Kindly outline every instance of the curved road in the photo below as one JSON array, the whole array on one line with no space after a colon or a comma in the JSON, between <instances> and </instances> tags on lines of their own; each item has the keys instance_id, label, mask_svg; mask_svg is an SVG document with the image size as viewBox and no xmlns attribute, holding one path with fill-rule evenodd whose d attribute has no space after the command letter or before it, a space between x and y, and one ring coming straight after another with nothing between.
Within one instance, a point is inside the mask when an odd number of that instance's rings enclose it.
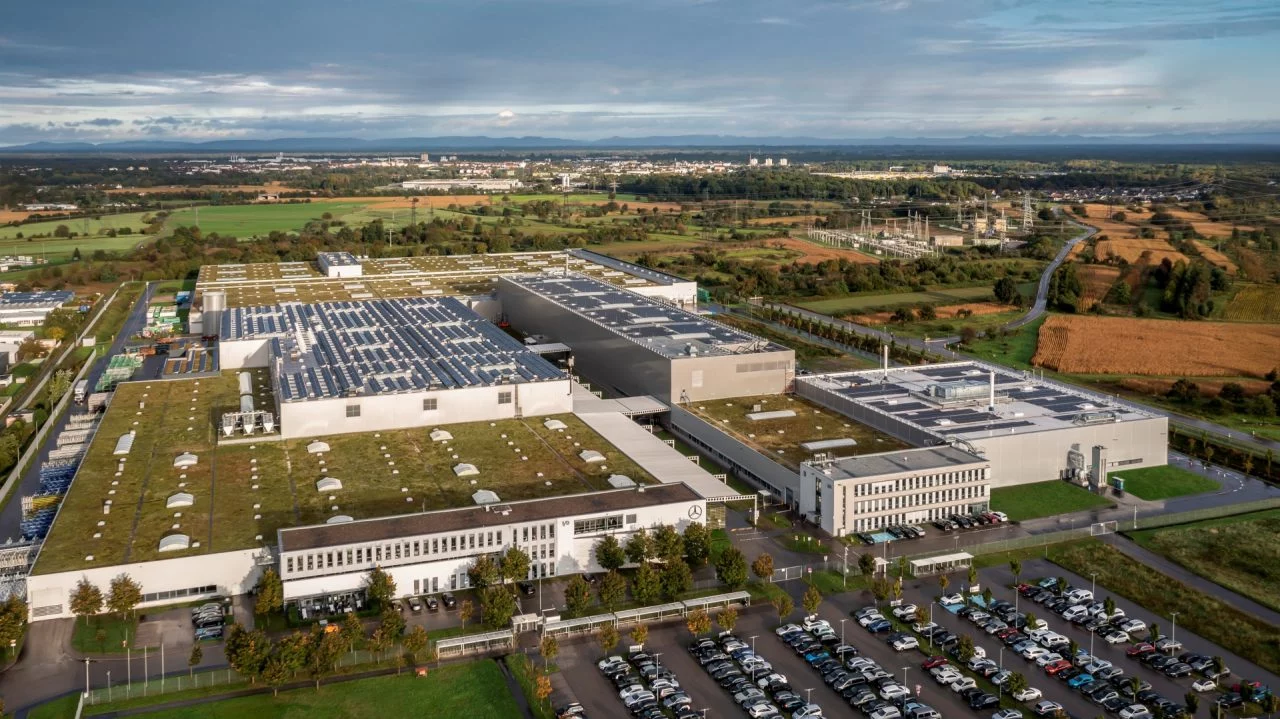
<instances>
[{"instance_id":1,"label":"curved road","mask_svg":"<svg viewBox=\"0 0 1280 719\"><path fill-rule=\"evenodd\" d=\"M1073 249L1082 242L1096 234L1097 229L1068 220L1066 221L1083 231L1080 234L1070 239L1061 249L1042 274L1038 285L1036 298L1030 310L1023 316L1005 325L1005 329L1014 329L1023 326L1044 314L1047 304L1047 292L1053 274L1062 264Z\"/></svg>"}]
</instances>

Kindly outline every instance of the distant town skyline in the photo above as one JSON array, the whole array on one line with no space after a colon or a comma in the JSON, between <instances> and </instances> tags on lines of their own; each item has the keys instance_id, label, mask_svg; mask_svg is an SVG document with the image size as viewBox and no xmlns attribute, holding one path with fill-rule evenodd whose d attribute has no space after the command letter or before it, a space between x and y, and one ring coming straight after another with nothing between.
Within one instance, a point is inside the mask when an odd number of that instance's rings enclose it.
<instances>
[{"instance_id":1,"label":"distant town skyline","mask_svg":"<svg viewBox=\"0 0 1280 719\"><path fill-rule=\"evenodd\" d=\"M1192 1L1014 0L696 0L378 0L364 3L227 0L215 6L145 0L128 3L24 3L8 8L0 33L0 145L45 141L202 140L287 137L540 136L588 140L610 137L712 135L842 138L1277 132L1280 124L1280 4L1255 0Z\"/></svg>"}]
</instances>

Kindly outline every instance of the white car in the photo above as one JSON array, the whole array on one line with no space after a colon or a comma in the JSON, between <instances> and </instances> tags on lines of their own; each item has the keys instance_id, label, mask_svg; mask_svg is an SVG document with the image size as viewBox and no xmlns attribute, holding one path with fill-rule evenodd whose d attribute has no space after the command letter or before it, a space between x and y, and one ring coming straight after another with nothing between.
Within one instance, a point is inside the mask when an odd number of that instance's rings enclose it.
<instances>
[{"instance_id":1,"label":"white car","mask_svg":"<svg viewBox=\"0 0 1280 719\"><path fill-rule=\"evenodd\" d=\"M997 711L992 715L991 719L1023 719L1023 715L1020 711L1012 709L1002 709Z\"/></svg>"},{"instance_id":2,"label":"white car","mask_svg":"<svg viewBox=\"0 0 1280 719\"><path fill-rule=\"evenodd\" d=\"M885 706L877 710L870 715L868 719L900 719L901 713L897 707L891 705L889 706Z\"/></svg>"},{"instance_id":3,"label":"white car","mask_svg":"<svg viewBox=\"0 0 1280 719\"><path fill-rule=\"evenodd\" d=\"M897 639L890 645L897 651L903 651L919 648L919 643L916 637L912 636L908 636Z\"/></svg>"},{"instance_id":4,"label":"white car","mask_svg":"<svg viewBox=\"0 0 1280 719\"><path fill-rule=\"evenodd\" d=\"M950 685L965 678L963 675L952 669L948 669L948 670L941 672L934 677L937 682L942 685Z\"/></svg>"},{"instance_id":5,"label":"white car","mask_svg":"<svg viewBox=\"0 0 1280 719\"><path fill-rule=\"evenodd\" d=\"M759 678L756 682L756 685L762 689L765 689L775 683L787 683L787 679L786 676L776 672L772 672L767 675Z\"/></svg>"},{"instance_id":6,"label":"white car","mask_svg":"<svg viewBox=\"0 0 1280 719\"><path fill-rule=\"evenodd\" d=\"M1133 704L1120 710L1119 715L1122 719L1150 719L1152 715L1150 711L1146 706L1139 704Z\"/></svg>"},{"instance_id":7,"label":"white car","mask_svg":"<svg viewBox=\"0 0 1280 719\"><path fill-rule=\"evenodd\" d=\"M1043 696L1041 690L1033 687L1029 687L1013 693L1013 698L1018 701L1025 702L1034 701L1039 699Z\"/></svg>"},{"instance_id":8,"label":"white car","mask_svg":"<svg viewBox=\"0 0 1280 719\"><path fill-rule=\"evenodd\" d=\"M866 627L875 622L884 620L884 617L878 613L871 613L858 618L858 621L861 626Z\"/></svg>"},{"instance_id":9,"label":"white car","mask_svg":"<svg viewBox=\"0 0 1280 719\"><path fill-rule=\"evenodd\" d=\"M805 617L803 624L803 628L807 631L812 632L820 628L830 629L831 627L830 623L823 619L818 618L815 616Z\"/></svg>"},{"instance_id":10,"label":"white car","mask_svg":"<svg viewBox=\"0 0 1280 719\"><path fill-rule=\"evenodd\" d=\"M1132 634L1132 633L1147 630L1147 625L1142 620L1135 618L1131 618L1119 624L1117 628L1124 632Z\"/></svg>"},{"instance_id":11,"label":"white car","mask_svg":"<svg viewBox=\"0 0 1280 719\"><path fill-rule=\"evenodd\" d=\"M782 636L798 632L803 631L803 628L793 623L789 623L780 627L775 630L775 635Z\"/></svg>"},{"instance_id":12,"label":"white car","mask_svg":"<svg viewBox=\"0 0 1280 719\"><path fill-rule=\"evenodd\" d=\"M808 704L795 711L792 715L792 719L816 719L823 716L821 707L816 704Z\"/></svg>"},{"instance_id":13,"label":"white car","mask_svg":"<svg viewBox=\"0 0 1280 719\"><path fill-rule=\"evenodd\" d=\"M1217 687L1216 683L1212 680L1208 679L1204 679L1193 682L1191 686L1194 691L1199 692L1205 692L1214 691Z\"/></svg>"},{"instance_id":14,"label":"white car","mask_svg":"<svg viewBox=\"0 0 1280 719\"><path fill-rule=\"evenodd\" d=\"M633 696L644 693L650 693L645 687L639 684L634 684L623 688L618 693L621 700L626 701Z\"/></svg>"},{"instance_id":15,"label":"white car","mask_svg":"<svg viewBox=\"0 0 1280 719\"><path fill-rule=\"evenodd\" d=\"M1040 656L1035 659L1036 664L1040 667L1044 667L1053 662L1059 661L1063 659L1061 655L1055 652L1053 652Z\"/></svg>"},{"instance_id":16,"label":"white car","mask_svg":"<svg viewBox=\"0 0 1280 719\"><path fill-rule=\"evenodd\" d=\"M1105 634L1103 638L1105 642L1112 645L1126 643L1130 641L1129 635L1125 632L1117 630Z\"/></svg>"},{"instance_id":17,"label":"white car","mask_svg":"<svg viewBox=\"0 0 1280 719\"><path fill-rule=\"evenodd\" d=\"M880 689L880 698L886 701L893 701L910 695L910 691L904 686L900 684L888 684Z\"/></svg>"},{"instance_id":18,"label":"white car","mask_svg":"<svg viewBox=\"0 0 1280 719\"><path fill-rule=\"evenodd\" d=\"M753 719L764 719L771 716L778 716L779 712L776 706L766 701L764 701L746 708L747 715Z\"/></svg>"},{"instance_id":19,"label":"white car","mask_svg":"<svg viewBox=\"0 0 1280 719\"><path fill-rule=\"evenodd\" d=\"M917 606L913 604L907 604L892 608L893 615L901 620L906 620L914 616L918 610Z\"/></svg>"},{"instance_id":20,"label":"white car","mask_svg":"<svg viewBox=\"0 0 1280 719\"><path fill-rule=\"evenodd\" d=\"M1112 662L1102 659L1094 658L1084 666L1084 671L1090 674L1096 674L1101 671L1112 666Z\"/></svg>"},{"instance_id":21,"label":"white car","mask_svg":"<svg viewBox=\"0 0 1280 719\"><path fill-rule=\"evenodd\" d=\"M1033 708L1034 713L1039 716L1046 717L1055 715L1064 708L1057 702L1045 700L1037 703Z\"/></svg>"},{"instance_id":22,"label":"white car","mask_svg":"<svg viewBox=\"0 0 1280 719\"><path fill-rule=\"evenodd\" d=\"M917 633L924 634L928 634L939 628L939 625L933 622L929 622L925 623L917 623L912 625L912 630Z\"/></svg>"},{"instance_id":23,"label":"white car","mask_svg":"<svg viewBox=\"0 0 1280 719\"><path fill-rule=\"evenodd\" d=\"M990 514L996 516L1000 522L1008 522L1008 516L1006 513L999 511L991 511Z\"/></svg>"},{"instance_id":24,"label":"white car","mask_svg":"<svg viewBox=\"0 0 1280 719\"><path fill-rule=\"evenodd\" d=\"M1048 650L1042 647L1036 646L1031 646L1022 651L1022 656L1026 659L1031 660L1035 660L1042 656L1049 654Z\"/></svg>"},{"instance_id":25,"label":"white car","mask_svg":"<svg viewBox=\"0 0 1280 719\"><path fill-rule=\"evenodd\" d=\"M964 600L961 594L957 593L952 593L940 597L939 601L942 605L947 606L955 605L964 603Z\"/></svg>"},{"instance_id":26,"label":"white car","mask_svg":"<svg viewBox=\"0 0 1280 719\"><path fill-rule=\"evenodd\" d=\"M950 684L950 687L953 692L958 694L968 689L976 687L976 680L970 677L962 677L962 678Z\"/></svg>"},{"instance_id":27,"label":"white car","mask_svg":"<svg viewBox=\"0 0 1280 719\"><path fill-rule=\"evenodd\" d=\"M606 671L626 663L624 659L620 656L614 655L616 656L610 656L598 661L597 666L602 671Z\"/></svg>"}]
</instances>

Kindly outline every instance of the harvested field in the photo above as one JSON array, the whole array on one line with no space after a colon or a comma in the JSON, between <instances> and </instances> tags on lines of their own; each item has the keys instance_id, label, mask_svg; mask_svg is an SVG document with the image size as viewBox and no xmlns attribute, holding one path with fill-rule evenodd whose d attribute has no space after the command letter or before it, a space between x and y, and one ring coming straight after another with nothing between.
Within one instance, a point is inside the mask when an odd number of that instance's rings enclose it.
<instances>
[{"instance_id":1,"label":"harvested field","mask_svg":"<svg viewBox=\"0 0 1280 719\"><path fill-rule=\"evenodd\" d=\"M1120 268L1106 265L1082 265L1077 268L1077 275L1081 282L1083 287L1082 306L1086 310L1102 300L1120 276L1121 272Z\"/></svg>"},{"instance_id":2,"label":"harvested field","mask_svg":"<svg viewBox=\"0 0 1280 719\"><path fill-rule=\"evenodd\" d=\"M1137 238L1139 226L1150 218L1151 213L1147 211L1136 212L1123 207L1100 204L1087 204L1086 208L1088 212L1086 218L1080 218L1084 223L1097 228L1100 232L1112 238ZM1116 212L1123 212L1126 217L1125 222L1117 222L1111 218Z\"/></svg>"},{"instance_id":3,"label":"harvested field","mask_svg":"<svg viewBox=\"0 0 1280 719\"><path fill-rule=\"evenodd\" d=\"M1197 234L1207 237L1231 237L1233 225L1221 222L1217 222L1210 220L1203 214L1180 209L1167 209L1168 214L1191 225ZM1256 228L1252 226L1236 225L1241 231L1250 231Z\"/></svg>"},{"instance_id":4,"label":"harvested field","mask_svg":"<svg viewBox=\"0 0 1280 719\"><path fill-rule=\"evenodd\" d=\"M1175 263L1179 261L1187 262L1186 256L1176 250L1164 240L1152 239L1109 239L1098 241L1096 255L1100 259L1105 260L1113 257L1123 259L1131 264L1145 258L1148 263L1154 265L1161 263L1166 257Z\"/></svg>"},{"instance_id":5,"label":"harvested field","mask_svg":"<svg viewBox=\"0 0 1280 719\"><path fill-rule=\"evenodd\" d=\"M938 319L954 319L962 310L968 310L971 316L997 314L1010 311L1010 306L989 302L978 302L934 307ZM849 316L847 320L861 324L886 324L892 320L892 312L879 312Z\"/></svg>"},{"instance_id":6,"label":"harvested field","mask_svg":"<svg viewBox=\"0 0 1280 719\"><path fill-rule=\"evenodd\" d=\"M1067 373L1205 377L1220 376L1245 376L1260 377L1275 367L1280 354L1280 325L1244 325L1228 323L1075 316L1051 316L1041 328L1032 364Z\"/></svg>"},{"instance_id":7,"label":"harvested field","mask_svg":"<svg viewBox=\"0 0 1280 719\"><path fill-rule=\"evenodd\" d=\"M425 195L417 197L419 208L433 207L438 208L446 208L453 203L461 207L480 205L501 204L501 194L457 194L455 195ZM373 210L410 209L413 205L410 197L344 197L332 199L336 202L350 202L366 204ZM629 209L639 209L667 211L678 211L682 208L679 203L663 202L648 202L624 200L615 200L619 205L626 204ZM582 197L570 195L568 201L570 205L603 205L609 202L607 195L593 196L589 199ZM509 193L510 204L516 206L537 198Z\"/></svg>"},{"instance_id":8,"label":"harvested field","mask_svg":"<svg viewBox=\"0 0 1280 719\"><path fill-rule=\"evenodd\" d=\"M1263 322L1280 322L1280 285L1256 285L1242 288L1231 298L1224 311L1224 317L1231 320Z\"/></svg>"},{"instance_id":9,"label":"harvested field","mask_svg":"<svg viewBox=\"0 0 1280 719\"><path fill-rule=\"evenodd\" d=\"M1237 265L1228 257L1216 249L1201 241L1197 240L1192 240L1192 244L1197 248L1203 258L1209 262L1225 270L1231 274L1235 274L1238 269Z\"/></svg>"},{"instance_id":10,"label":"harvested field","mask_svg":"<svg viewBox=\"0 0 1280 719\"><path fill-rule=\"evenodd\" d=\"M7 224L13 222L24 222L34 214L39 214L21 210L12 210L0 208L0 224Z\"/></svg>"},{"instance_id":11,"label":"harvested field","mask_svg":"<svg viewBox=\"0 0 1280 719\"><path fill-rule=\"evenodd\" d=\"M852 262L870 264L880 262L877 258L853 250L841 249L797 239L787 238L776 238L767 241L767 246L775 246L803 253L794 261L804 263L815 263L830 260L843 259Z\"/></svg>"},{"instance_id":12,"label":"harvested field","mask_svg":"<svg viewBox=\"0 0 1280 719\"><path fill-rule=\"evenodd\" d=\"M815 215L798 215L794 216L753 218L748 220L748 224L758 226L767 226L807 224L811 224L821 219L823 216Z\"/></svg>"},{"instance_id":13,"label":"harvested field","mask_svg":"<svg viewBox=\"0 0 1280 719\"><path fill-rule=\"evenodd\" d=\"M1207 380L1197 379L1196 383L1202 396L1215 397L1227 382L1235 382L1243 387L1245 395L1252 396L1269 391L1270 383L1264 380L1251 380L1247 379L1229 380ZM1127 377L1119 381L1120 386L1129 390L1153 396L1163 396L1167 394L1176 380L1169 378L1151 378Z\"/></svg>"}]
</instances>

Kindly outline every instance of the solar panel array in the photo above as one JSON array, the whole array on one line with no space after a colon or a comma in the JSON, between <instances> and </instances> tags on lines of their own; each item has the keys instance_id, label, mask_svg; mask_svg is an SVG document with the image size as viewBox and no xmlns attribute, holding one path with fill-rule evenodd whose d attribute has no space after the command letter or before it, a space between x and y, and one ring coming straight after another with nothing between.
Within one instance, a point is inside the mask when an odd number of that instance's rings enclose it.
<instances>
[{"instance_id":1,"label":"solar panel array","mask_svg":"<svg viewBox=\"0 0 1280 719\"><path fill-rule=\"evenodd\" d=\"M283 402L356 395L397 393L565 379L564 373L455 299L444 297L337 302L308 305L296 303L226 310L223 316L222 342L268 338Z\"/></svg>"},{"instance_id":2,"label":"solar panel array","mask_svg":"<svg viewBox=\"0 0 1280 719\"><path fill-rule=\"evenodd\" d=\"M713 321L682 309L583 275L560 277L529 275L509 279L515 283L644 346L668 357L689 354L690 349L696 354L731 354L782 351L786 349L759 337Z\"/></svg>"},{"instance_id":3,"label":"solar panel array","mask_svg":"<svg viewBox=\"0 0 1280 719\"><path fill-rule=\"evenodd\" d=\"M74 292L67 290L45 290L43 291L16 292L7 292L0 295L0 306L61 306L75 297Z\"/></svg>"}]
</instances>

